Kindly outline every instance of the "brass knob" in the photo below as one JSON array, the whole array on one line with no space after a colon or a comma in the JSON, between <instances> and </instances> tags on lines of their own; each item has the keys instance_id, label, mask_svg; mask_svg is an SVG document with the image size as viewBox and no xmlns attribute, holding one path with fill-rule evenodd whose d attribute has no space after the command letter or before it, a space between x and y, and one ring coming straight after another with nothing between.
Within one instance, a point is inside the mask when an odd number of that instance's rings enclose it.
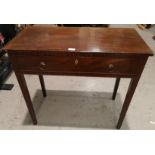
<instances>
[{"instance_id":1,"label":"brass knob","mask_svg":"<svg viewBox=\"0 0 155 155\"><path fill-rule=\"evenodd\" d=\"M79 62L78 59L75 59L75 64L76 66Z\"/></svg>"},{"instance_id":2,"label":"brass knob","mask_svg":"<svg viewBox=\"0 0 155 155\"><path fill-rule=\"evenodd\" d=\"M45 62L43 61L39 64L42 66L46 66Z\"/></svg>"},{"instance_id":3,"label":"brass knob","mask_svg":"<svg viewBox=\"0 0 155 155\"><path fill-rule=\"evenodd\" d=\"M45 69L46 64L43 60L40 64L40 69L43 70Z\"/></svg>"},{"instance_id":4,"label":"brass knob","mask_svg":"<svg viewBox=\"0 0 155 155\"><path fill-rule=\"evenodd\" d=\"M110 72L111 71L112 71L114 67L114 65L113 64L109 64L108 68Z\"/></svg>"}]
</instances>

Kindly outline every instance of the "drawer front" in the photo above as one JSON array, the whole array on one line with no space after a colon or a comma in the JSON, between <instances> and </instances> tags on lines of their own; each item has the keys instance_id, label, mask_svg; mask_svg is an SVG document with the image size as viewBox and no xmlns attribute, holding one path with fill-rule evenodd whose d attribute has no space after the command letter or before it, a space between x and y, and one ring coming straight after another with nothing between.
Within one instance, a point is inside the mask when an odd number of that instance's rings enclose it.
<instances>
[{"instance_id":1,"label":"drawer front","mask_svg":"<svg viewBox=\"0 0 155 155\"><path fill-rule=\"evenodd\" d=\"M19 70L26 70L42 72L77 72L92 73L90 72L97 73L118 73L133 74L137 72L138 67L140 67L141 63L141 62L134 58L121 58L104 57L94 57L88 56L90 57L74 56L17 56L15 57L14 58L13 65L14 69Z\"/></svg>"}]
</instances>

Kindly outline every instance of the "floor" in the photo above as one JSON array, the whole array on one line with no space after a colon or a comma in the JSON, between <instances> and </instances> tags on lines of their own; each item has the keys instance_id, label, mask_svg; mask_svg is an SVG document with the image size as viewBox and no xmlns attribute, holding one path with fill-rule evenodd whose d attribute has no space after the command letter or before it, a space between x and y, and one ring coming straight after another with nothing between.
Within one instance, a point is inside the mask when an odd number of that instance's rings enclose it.
<instances>
[{"instance_id":1,"label":"floor","mask_svg":"<svg viewBox=\"0 0 155 155\"><path fill-rule=\"evenodd\" d=\"M27 109L14 73L13 72L5 83L12 83L15 85L12 91L0 91L0 129L70 129L115 129L118 117L130 80L128 79L122 79L121 81L116 100L112 102L111 98L115 80L116 79L89 77L45 76L45 81L48 97L43 99L38 78L36 75L25 75L29 89L37 115L38 121L38 125L36 126L32 125ZM138 86L135 93L123 124L121 129L155 129L155 67L155 57L150 57L147 63ZM142 30L138 29L136 25L110 25L110 27L134 27L148 44L153 51L155 51L155 41L151 38L155 33L155 29L154 27L149 30Z\"/></svg>"}]
</instances>

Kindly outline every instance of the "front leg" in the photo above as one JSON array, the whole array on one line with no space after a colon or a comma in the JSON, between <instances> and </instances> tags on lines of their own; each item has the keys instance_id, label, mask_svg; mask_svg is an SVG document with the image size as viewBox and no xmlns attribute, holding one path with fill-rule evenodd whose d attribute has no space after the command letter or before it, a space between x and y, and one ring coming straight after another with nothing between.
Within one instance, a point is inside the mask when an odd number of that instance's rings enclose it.
<instances>
[{"instance_id":1,"label":"front leg","mask_svg":"<svg viewBox=\"0 0 155 155\"><path fill-rule=\"evenodd\" d=\"M117 127L115 128L120 129L121 128L123 121L129 106L131 101L136 88L139 80L141 78L139 76L137 77L132 78L127 92L123 106L121 111L120 115L117 125Z\"/></svg>"},{"instance_id":2,"label":"front leg","mask_svg":"<svg viewBox=\"0 0 155 155\"><path fill-rule=\"evenodd\" d=\"M37 123L37 121L34 109L32 103L29 93L25 79L23 74L21 73L19 73L15 72L15 74L17 78L19 84L23 95L28 109L32 120L34 125L38 124Z\"/></svg>"}]
</instances>

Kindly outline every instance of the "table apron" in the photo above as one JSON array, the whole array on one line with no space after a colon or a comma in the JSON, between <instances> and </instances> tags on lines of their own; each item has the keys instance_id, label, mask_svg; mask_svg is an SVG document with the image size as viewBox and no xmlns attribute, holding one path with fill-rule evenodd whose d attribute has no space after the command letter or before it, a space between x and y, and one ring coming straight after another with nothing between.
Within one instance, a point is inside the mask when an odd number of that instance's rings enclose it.
<instances>
[{"instance_id":1,"label":"table apron","mask_svg":"<svg viewBox=\"0 0 155 155\"><path fill-rule=\"evenodd\" d=\"M102 76L109 77L132 77L140 74L142 71L146 62L147 58L147 57L132 58L130 57L114 57L110 56L104 57L95 56L95 57L69 56L42 56L20 55L10 55L10 59L12 63L13 67L13 69L17 72L19 72L25 74L36 74L57 75L61 75L82 76L95 76L104 77Z\"/></svg>"}]
</instances>

